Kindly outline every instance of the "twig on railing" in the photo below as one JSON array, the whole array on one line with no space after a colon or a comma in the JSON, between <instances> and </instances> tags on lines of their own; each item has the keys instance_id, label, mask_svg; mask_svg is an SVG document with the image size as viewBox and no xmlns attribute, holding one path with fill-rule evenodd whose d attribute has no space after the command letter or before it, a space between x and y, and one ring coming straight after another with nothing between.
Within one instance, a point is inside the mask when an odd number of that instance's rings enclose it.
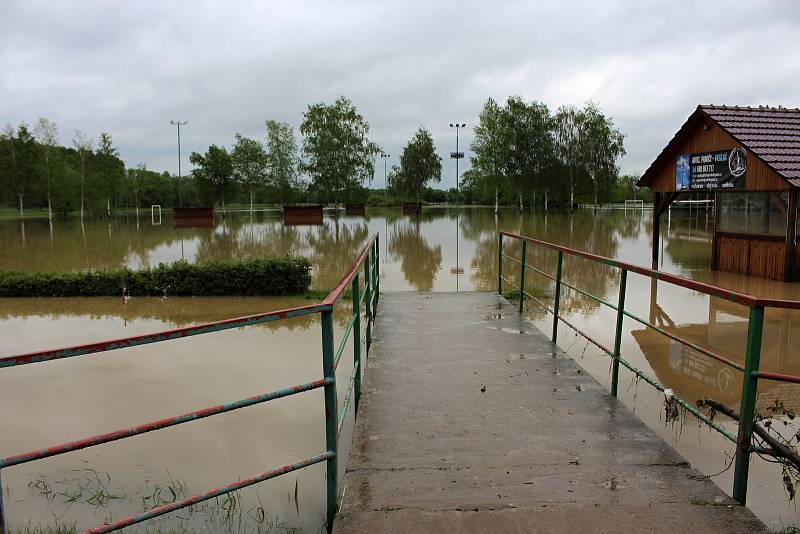
<instances>
[{"instance_id":1,"label":"twig on railing","mask_svg":"<svg viewBox=\"0 0 800 534\"><path fill-rule=\"evenodd\" d=\"M769 456L775 458L782 466L782 482L787 492L789 500L793 500L796 494L798 483L800 483L800 455L791 443L791 438L787 439L777 431L773 429L776 435L771 434L768 429L772 429L772 418L776 415L787 413L783 410L782 404L776 403L775 407L768 409L771 415L763 416L756 416L757 420L753 422L753 433L770 447L759 451L759 456ZM697 401L698 407L708 407L712 413L712 419L715 412L721 413L739 422L741 417L735 410L719 402L705 398ZM793 419L794 413L788 413L789 417Z\"/></svg>"},{"instance_id":2,"label":"twig on railing","mask_svg":"<svg viewBox=\"0 0 800 534\"><path fill-rule=\"evenodd\" d=\"M754 421L753 428L753 432L771 448L762 452L771 456L786 459L800 472L800 454L782 442L775 436L769 433L767 429L758 422ZM723 414L737 421L740 420L739 414L733 409L723 404L712 399L702 399L697 402L698 407L708 407L715 411Z\"/></svg>"}]
</instances>

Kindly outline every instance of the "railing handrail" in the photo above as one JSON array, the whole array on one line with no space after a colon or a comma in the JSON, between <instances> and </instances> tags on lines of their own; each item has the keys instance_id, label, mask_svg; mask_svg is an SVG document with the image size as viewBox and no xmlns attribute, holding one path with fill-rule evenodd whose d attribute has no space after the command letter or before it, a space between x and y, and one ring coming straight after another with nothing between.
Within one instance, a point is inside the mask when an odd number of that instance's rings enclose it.
<instances>
[{"instance_id":1,"label":"railing handrail","mask_svg":"<svg viewBox=\"0 0 800 534\"><path fill-rule=\"evenodd\" d=\"M735 302L745 306L768 307L791 309L800 309L800 301L781 299L771 299L755 296L687 278L681 276L634 264L621 261L572 248L509 232L501 231L501 235L538 244L554 250L581 257L622 269L703 293L712 296Z\"/></svg>"},{"instance_id":2,"label":"railing handrail","mask_svg":"<svg viewBox=\"0 0 800 534\"><path fill-rule=\"evenodd\" d=\"M338 488L338 442L350 402L351 393L355 393L355 406L357 412L363 368L361 352L360 320L362 303L366 308L366 356L369 351L372 323L379 296L379 247L377 233L370 236L350 269L321 303L307 305L128 337L30 353L0 357L0 368L18 366L160 342L240 327L320 313L322 332L322 379L203 409L107 433L7 457L0 457L0 469L95 446L259 404L324 387L325 397L326 449L322 454L211 490L205 493L189 497L86 531L91 532L110 532L289 472L321 462L327 463L327 523L330 530L337 506ZM351 332L355 332L357 337L353 344L354 369L340 415L336 395L336 368ZM334 356L332 315L336 302L341 298L348 283L352 285L353 297L353 316L343 334L339 349ZM0 478L0 534L6 533L2 486ZM364 266L364 297L359 297L359 272Z\"/></svg>"},{"instance_id":3,"label":"railing handrail","mask_svg":"<svg viewBox=\"0 0 800 534\"><path fill-rule=\"evenodd\" d=\"M364 262L369 252L372 245L378 237L378 233L374 233L369 239L349 271L344 275L340 281L329 293L323 300L321 304L331 306L337 302L344 292L348 284L350 284L357 273L360 267Z\"/></svg>"},{"instance_id":4,"label":"railing handrail","mask_svg":"<svg viewBox=\"0 0 800 534\"><path fill-rule=\"evenodd\" d=\"M499 232L498 247L498 292L502 293L504 281L519 291L519 311L524 311L524 300L526 296L553 315L552 343L557 343L559 321L564 323L612 357L611 395L616 398L620 364L665 394L668 388L621 357L621 346L624 318L628 317L688 347L742 372L743 378L737 436L735 436L674 393L669 398L697 418L703 421L726 438L736 443L733 497L743 505L746 503L750 453L765 451L757 443L753 444L753 430L758 378L796 383L800 383L800 377L759 370L765 311L766 307L800 309L800 302L776 299L760 298L663 272L509 232ZM626 280L629 271L678 286L741 304L749 307L747 338L743 366L715 352L665 330L625 309ZM560 294L562 285L617 311L614 349L610 349L581 330L559 314ZM564 253L620 269L620 280L617 305L563 281L562 271ZM525 290L525 269L530 269L556 282L553 309ZM527 263L527 243L540 245L557 251L557 273L555 277ZM516 286L503 275L503 258L512 260L520 265L520 285ZM522 241L522 256L519 260L503 253L503 236Z\"/></svg>"},{"instance_id":5,"label":"railing handrail","mask_svg":"<svg viewBox=\"0 0 800 534\"><path fill-rule=\"evenodd\" d=\"M331 309L343 293L344 289L364 262L368 253L378 234L372 234L358 256L352 267L343 277L337 286L331 290L322 302L313 304L299 306L257 314L232 318L143 334L90 343L73 345L57 349L51 349L15 355L0 357L0 368L17 366L48 361L82 355L108 351L175 339L262 323L314 314Z\"/></svg>"}]
</instances>

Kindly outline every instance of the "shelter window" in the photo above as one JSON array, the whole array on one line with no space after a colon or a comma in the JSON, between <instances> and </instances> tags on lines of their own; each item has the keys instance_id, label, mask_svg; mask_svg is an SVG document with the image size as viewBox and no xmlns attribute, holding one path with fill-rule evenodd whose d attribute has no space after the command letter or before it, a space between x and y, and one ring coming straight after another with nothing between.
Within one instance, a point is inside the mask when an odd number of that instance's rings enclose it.
<instances>
[{"instance_id":1,"label":"shelter window","mask_svg":"<svg viewBox=\"0 0 800 534\"><path fill-rule=\"evenodd\" d=\"M719 212L718 231L741 234L785 236L788 204L788 192L751 192L721 193L717 194L717 199Z\"/></svg>"}]
</instances>

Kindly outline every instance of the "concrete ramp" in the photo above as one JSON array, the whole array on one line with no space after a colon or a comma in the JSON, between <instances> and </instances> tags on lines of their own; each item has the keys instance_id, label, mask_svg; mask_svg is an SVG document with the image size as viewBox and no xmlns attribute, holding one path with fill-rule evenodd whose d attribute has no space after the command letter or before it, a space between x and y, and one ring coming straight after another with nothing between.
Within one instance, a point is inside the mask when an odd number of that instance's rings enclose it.
<instances>
[{"instance_id":1,"label":"concrete ramp","mask_svg":"<svg viewBox=\"0 0 800 534\"><path fill-rule=\"evenodd\" d=\"M736 504L645 425L502 298L493 293L385 293L381 297L352 450L344 479L342 503L333 528L335 533L564 532L760 532L766 529L747 509Z\"/></svg>"}]
</instances>

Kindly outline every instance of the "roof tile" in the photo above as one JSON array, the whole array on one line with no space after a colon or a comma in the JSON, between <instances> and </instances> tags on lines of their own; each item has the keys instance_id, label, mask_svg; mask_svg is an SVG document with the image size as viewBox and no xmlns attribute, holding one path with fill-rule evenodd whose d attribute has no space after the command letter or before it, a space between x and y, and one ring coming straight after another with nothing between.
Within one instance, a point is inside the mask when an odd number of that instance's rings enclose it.
<instances>
[{"instance_id":1,"label":"roof tile","mask_svg":"<svg viewBox=\"0 0 800 534\"><path fill-rule=\"evenodd\" d=\"M777 107L751 107L700 105L647 170L640 181L640 185L647 185L650 181L650 172L661 165L673 150L674 145L689 132L689 125L700 112L712 119L757 157L761 159L783 178L796 187L800 178L800 109Z\"/></svg>"}]
</instances>

